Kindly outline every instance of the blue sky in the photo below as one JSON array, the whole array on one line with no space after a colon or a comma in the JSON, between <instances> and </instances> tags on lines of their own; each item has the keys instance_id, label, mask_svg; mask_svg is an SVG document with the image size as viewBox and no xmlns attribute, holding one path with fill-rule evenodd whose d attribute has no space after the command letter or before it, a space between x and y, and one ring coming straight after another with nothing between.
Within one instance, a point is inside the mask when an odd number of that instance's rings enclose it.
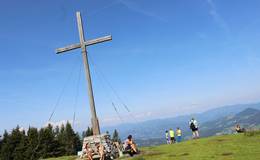
<instances>
[{"instance_id":1,"label":"blue sky","mask_svg":"<svg viewBox=\"0 0 260 160\"><path fill-rule=\"evenodd\" d=\"M121 122L111 103L114 102L124 122L130 122L131 116L124 108L100 75L106 78L139 122L148 119L167 117L199 112L215 107L228 104L247 103L260 101L260 45L260 1L256 0L155 0L151 1L145 0L77 0L47 0L43 1L27 0L23 1L11 0L1 2L0 9L0 103L1 113L0 122L1 130L14 128L18 123L25 128L30 125L39 127L46 124L56 103L58 104L51 121L56 122L73 119L74 110L76 110L76 129L86 128L90 123L89 105L86 89L86 82L84 72L81 67L82 63L80 50L71 51L66 54L60 55L55 55L55 49L70 44L79 42L76 20L76 11L80 11L83 19L86 40L112 34L113 41L96 45L88 48L97 111L101 126L114 125Z\"/></svg>"}]
</instances>

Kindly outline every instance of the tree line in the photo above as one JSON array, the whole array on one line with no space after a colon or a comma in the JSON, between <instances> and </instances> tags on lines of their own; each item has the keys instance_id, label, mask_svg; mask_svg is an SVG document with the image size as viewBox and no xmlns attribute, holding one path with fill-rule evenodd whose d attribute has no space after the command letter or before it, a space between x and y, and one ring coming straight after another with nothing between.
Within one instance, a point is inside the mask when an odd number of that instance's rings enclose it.
<instances>
[{"instance_id":1,"label":"tree line","mask_svg":"<svg viewBox=\"0 0 260 160\"><path fill-rule=\"evenodd\" d=\"M56 157L66 155L73 155L77 153L77 151L81 150L82 145L81 140L79 134L74 132L70 123L67 122L65 125L61 125L61 127L54 127L50 124L46 127L39 129L33 127L29 127L27 132L23 130L18 126L9 133L5 131L0 141L0 160L33 160L43 158Z\"/></svg>"},{"instance_id":2,"label":"tree line","mask_svg":"<svg viewBox=\"0 0 260 160\"><path fill-rule=\"evenodd\" d=\"M78 151L81 151L83 138L84 137L93 135L93 130L89 126L85 132L84 130L80 137L79 133L74 132L73 128L68 121L64 126L63 124L59 127L54 127L50 124L46 127L39 129L33 127L29 127L28 131L23 130L18 126L9 133L6 130L3 135L0 139L0 160L33 160L52 157L66 156L71 155L76 155ZM116 129L112 137L112 141L120 141L119 135Z\"/></svg>"}]
</instances>

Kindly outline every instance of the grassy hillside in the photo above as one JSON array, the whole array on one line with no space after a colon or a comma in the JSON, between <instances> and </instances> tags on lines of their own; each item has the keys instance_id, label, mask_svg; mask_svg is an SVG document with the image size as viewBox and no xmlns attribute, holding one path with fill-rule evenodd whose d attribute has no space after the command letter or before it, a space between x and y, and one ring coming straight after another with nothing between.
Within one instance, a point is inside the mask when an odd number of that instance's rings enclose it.
<instances>
[{"instance_id":1,"label":"grassy hillside","mask_svg":"<svg viewBox=\"0 0 260 160\"><path fill-rule=\"evenodd\" d=\"M121 158L122 160L126 160L130 159L135 160L185 160L189 159L192 160L210 160L214 159L219 160L260 160L260 131L259 133L243 135L245 134L234 135L216 136L214 137L204 138L196 140L192 140L184 142L178 144L168 145L163 145L152 147L147 147L141 148L141 154L132 158ZM62 158L50 159L47 160L69 160L76 159L73 157L60 157Z\"/></svg>"},{"instance_id":2,"label":"grassy hillside","mask_svg":"<svg viewBox=\"0 0 260 160\"><path fill-rule=\"evenodd\" d=\"M260 110L251 108L248 108L244 110L235 115L228 116L218 119L214 121L209 121L205 123L202 124L200 128L200 132L203 137L206 137L218 134L222 135L223 134L229 134L233 132L234 132L234 126L236 126L236 124L241 124L239 125L243 128L250 128L259 129L260 121Z\"/></svg>"},{"instance_id":3,"label":"grassy hillside","mask_svg":"<svg viewBox=\"0 0 260 160\"><path fill-rule=\"evenodd\" d=\"M195 140L187 141L182 143L170 145L164 145L153 147L148 147L142 148L142 155L134 157L133 160L181 160L187 159L196 160L209 160L213 159L226 160L232 159L239 160L260 160L260 135L259 133L255 135L246 135L242 134L238 135L229 135L212 137Z\"/></svg>"}]
</instances>

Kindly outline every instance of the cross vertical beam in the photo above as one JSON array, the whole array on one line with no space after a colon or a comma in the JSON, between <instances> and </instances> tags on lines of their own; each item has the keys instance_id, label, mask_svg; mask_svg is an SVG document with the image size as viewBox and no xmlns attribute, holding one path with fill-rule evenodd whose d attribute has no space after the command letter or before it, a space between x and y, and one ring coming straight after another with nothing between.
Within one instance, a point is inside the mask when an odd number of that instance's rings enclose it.
<instances>
[{"instance_id":1,"label":"cross vertical beam","mask_svg":"<svg viewBox=\"0 0 260 160\"><path fill-rule=\"evenodd\" d=\"M56 49L56 54L64 53L65 52L76 49L81 48L81 51L85 69L87 82L88 82L88 92L89 100L91 115L91 122L93 130L93 134L96 135L100 134L100 131L99 124L96 112L95 104L92 86L91 78L89 68L87 52L86 46L88 46L104 42L112 40L112 36L110 35L94 39L86 41L85 40L83 27L81 17L80 12L78 12L76 13L77 17L77 22L78 26L80 43L73 44L66 46L65 47Z\"/></svg>"},{"instance_id":2,"label":"cross vertical beam","mask_svg":"<svg viewBox=\"0 0 260 160\"><path fill-rule=\"evenodd\" d=\"M76 13L77 17L78 31L79 31L80 43L82 51L81 51L84 64L86 74L86 78L88 83L88 91L89 99L91 114L91 121L93 130L93 134L96 135L100 134L100 129L98 119L96 113L94 98L93 94L92 83L91 79L89 66L88 61L87 53L85 43L84 45L85 41L84 34L80 12L78 12Z\"/></svg>"},{"instance_id":3,"label":"cross vertical beam","mask_svg":"<svg viewBox=\"0 0 260 160\"><path fill-rule=\"evenodd\" d=\"M100 134L100 130L99 123L96 112L94 98L92 86L90 71L88 61L86 46L88 46L104 42L112 40L112 36L111 35L98 38L86 41L85 41L83 28L81 16L79 11L76 13L77 19L77 23L79 32L80 42L80 43L73 44L66 46L65 47L56 49L56 54L64 53L65 52L76 49L81 48L82 51L81 51L83 59L86 75L86 77L88 85L88 93L90 106L91 114L91 122L93 130L93 134L96 135Z\"/></svg>"}]
</instances>

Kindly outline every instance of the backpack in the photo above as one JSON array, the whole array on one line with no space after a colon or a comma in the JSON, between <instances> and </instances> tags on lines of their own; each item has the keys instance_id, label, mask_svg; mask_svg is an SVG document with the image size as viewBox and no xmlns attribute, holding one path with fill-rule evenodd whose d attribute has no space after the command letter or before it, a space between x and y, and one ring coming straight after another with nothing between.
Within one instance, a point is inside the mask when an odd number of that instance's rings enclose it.
<instances>
[{"instance_id":1,"label":"backpack","mask_svg":"<svg viewBox=\"0 0 260 160\"><path fill-rule=\"evenodd\" d=\"M196 129L194 122L191 122L190 127L190 129Z\"/></svg>"}]
</instances>

